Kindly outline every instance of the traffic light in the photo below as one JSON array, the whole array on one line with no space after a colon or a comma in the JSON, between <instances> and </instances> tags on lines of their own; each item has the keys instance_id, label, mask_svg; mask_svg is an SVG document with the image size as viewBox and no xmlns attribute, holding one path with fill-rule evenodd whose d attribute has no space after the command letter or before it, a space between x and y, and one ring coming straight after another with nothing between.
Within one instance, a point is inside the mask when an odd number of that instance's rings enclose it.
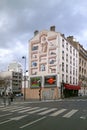
<instances>
[{"instance_id":1,"label":"traffic light","mask_svg":"<svg viewBox=\"0 0 87 130\"><path fill-rule=\"evenodd\" d=\"M41 94L41 89L39 89L39 97Z\"/></svg>"},{"instance_id":2,"label":"traffic light","mask_svg":"<svg viewBox=\"0 0 87 130\"><path fill-rule=\"evenodd\" d=\"M41 81L37 82L39 83L39 100L41 100Z\"/></svg>"}]
</instances>

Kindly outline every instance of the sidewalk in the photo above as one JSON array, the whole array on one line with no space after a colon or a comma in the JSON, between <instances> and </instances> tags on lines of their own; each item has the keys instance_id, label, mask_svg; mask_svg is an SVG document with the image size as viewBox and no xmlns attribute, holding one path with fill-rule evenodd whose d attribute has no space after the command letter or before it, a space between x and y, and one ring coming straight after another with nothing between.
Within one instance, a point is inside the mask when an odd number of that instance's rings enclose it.
<instances>
[{"instance_id":1,"label":"sidewalk","mask_svg":"<svg viewBox=\"0 0 87 130\"><path fill-rule=\"evenodd\" d=\"M60 99L54 100L41 100L41 102L38 98L38 100L32 99L33 100L29 99L25 99L24 101L24 99L20 97L16 97L12 100L14 101L10 103L12 104L9 104L8 100L6 100L6 106L11 105L14 105L20 103L18 104L29 103L35 103L48 102L62 101L70 100L73 99L71 100L76 99L76 100L80 99L85 100L86 99L87 101L87 96L81 96L77 97L73 97ZM0 98L0 107L1 107L5 106L4 103L4 102L3 98Z\"/></svg>"}]
</instances>

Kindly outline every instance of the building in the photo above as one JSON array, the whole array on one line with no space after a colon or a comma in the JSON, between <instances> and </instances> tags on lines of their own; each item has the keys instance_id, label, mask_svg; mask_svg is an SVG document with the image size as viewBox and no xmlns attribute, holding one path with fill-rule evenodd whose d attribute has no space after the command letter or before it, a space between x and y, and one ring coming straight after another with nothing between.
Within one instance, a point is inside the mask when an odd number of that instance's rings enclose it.
<instances>
[{"instance_id":1,"label":"building","mask_svg":"<svg viewBox=\"0 0 87 130\"><path fill-rule=\"evenodd\" d=\"M1 84L0 83L0 87L1 91L7 90L5 91L10 92L11 92L15 94L17 93L21 93L22 85L22 73L11 71L2 71L4 72L0 72L0 76L2 80L3 79L4 82Z\"/></svg>"},{"instance_id":2,"label":"building","mask_svg":"<svg viewBox=\"0 0 87 130\"><path fill-rule=\"evenodd\" d=\"M36 30L34 33L34 37L29 41L29 71L30 83L30 87L26 92L28 98L35 99L56 99L60 98L64 96L69 96L78 95L78 92L80 88L78 85L78 80L79 70L78 66L79 62L79 53L77 49L65 38L64 34L62 34L58 32L55 31L55 26L51 26L50 29L51 30L44 30L40 32Z\"/></svg>"},{"instance_id":3,"label":"building","mask_svg":"<svg viewBox=\"0 0 87 130\"><path fill-rule=\"evenodd\" d=\"M13 62L9 64L8 67L8 71L4 71L0 72L0 80L4 82L0 82L0 93L3 91L7 91L7 93L10 92L15 93L13 94L20 93L21 93L22 89L22 68L21 64L20 64L17 62Z\"/></svg>"},{"instance_id":4,"label":"building","mask_svg":"<svg viewBox=\"0 0 87 130\"><path fill-rule=\"evenodd\" d=\"M67 36L67 40L77 49L78 49L79 53L79 85L81 86L80 95L87 95L87 50L85 50L81 44L79 42L75 41L73 36L69 36L68 38Z\"/></svg>"},{"instance_id":5,"label":"building","mask_svg":"<svg viewBox=\"0 0 87 130\"><path fill-rule=\"evenodd\" d=\"M18 62L15 61L11 63L8 65L8 71L21 72L21 74L23 70L22 69L22 65Z\"/></svg>"}]
</instances>

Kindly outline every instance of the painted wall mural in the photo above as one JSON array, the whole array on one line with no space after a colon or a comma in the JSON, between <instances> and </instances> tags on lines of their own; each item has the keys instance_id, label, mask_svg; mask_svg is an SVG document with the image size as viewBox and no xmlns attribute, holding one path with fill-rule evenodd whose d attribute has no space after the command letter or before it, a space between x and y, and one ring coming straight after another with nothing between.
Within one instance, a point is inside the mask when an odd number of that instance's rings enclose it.
<instances>
[{"instance_id":1,"label":"painted wall mural","mask_svg":"<svg viewBox=\"0 0 87 130\"><path fill-rule=\"evenodd\" d=\"M33 88L39 88L39 81L41 81L41 77L31 77L30 80L30 87Z\"/></svg>"}]
</instances>

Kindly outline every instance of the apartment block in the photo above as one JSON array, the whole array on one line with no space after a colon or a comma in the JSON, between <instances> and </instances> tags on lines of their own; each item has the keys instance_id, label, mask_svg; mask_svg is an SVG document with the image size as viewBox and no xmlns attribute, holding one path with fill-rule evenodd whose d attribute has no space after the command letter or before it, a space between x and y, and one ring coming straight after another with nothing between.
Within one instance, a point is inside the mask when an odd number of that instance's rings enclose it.
<instances>
[{"instance_id":1,"label":"apartment block","mask_svg":"<svg viewBox=\"0 0 87 130\"><path fill-rule=\"evenodd\" d=\"M35 99L39 99L39 97L42 99L56 99L61 98L62 94L64 96L70 94L72 95L72 92L75 91L76 95L77 95L80 88L78 85L79 79L78 80L79 70L79 66L78 68L79 62L79 53L78 49L73 46L65 37L64 34L59 33L61 32L56 32L55 27L56 26L52 26L51 25L50 30L43 30L39 32L37 29L34 33L33 39L29 40L29 72L30 84L29 93L28 91L26 92L28 97L28 98Z\"/></svg>"},{"instance_id":2,"label":"apartment block","mask_svg":"<svg viewBox=\"0 0 87 130\"><path fill-rule=\"evenodd\" d=\"M14 93L14 94L23 92L22 91L22 68L21 64L15 61L15 62L10 63L8 66L8 70L6 71L4 71L0 72L0 93L5 92L3 91L7 91L7 93L10 92Z\"/></svg>"},{"instance_id":3,"label":"apartment block","mask_svg":"<svg viewBox=\"0 0 87 130\"><path fill-rule=\"evenodd\" d=\"M73 36L69 36L68 38L67 36L67 40L78 50L79 54L79 65L78 63L79 71L79 84L81 87L80 94L83 95L87 95L87 50L83 48L83 47L79 42L75 41Z\"/></svg>"}]
</instances>

